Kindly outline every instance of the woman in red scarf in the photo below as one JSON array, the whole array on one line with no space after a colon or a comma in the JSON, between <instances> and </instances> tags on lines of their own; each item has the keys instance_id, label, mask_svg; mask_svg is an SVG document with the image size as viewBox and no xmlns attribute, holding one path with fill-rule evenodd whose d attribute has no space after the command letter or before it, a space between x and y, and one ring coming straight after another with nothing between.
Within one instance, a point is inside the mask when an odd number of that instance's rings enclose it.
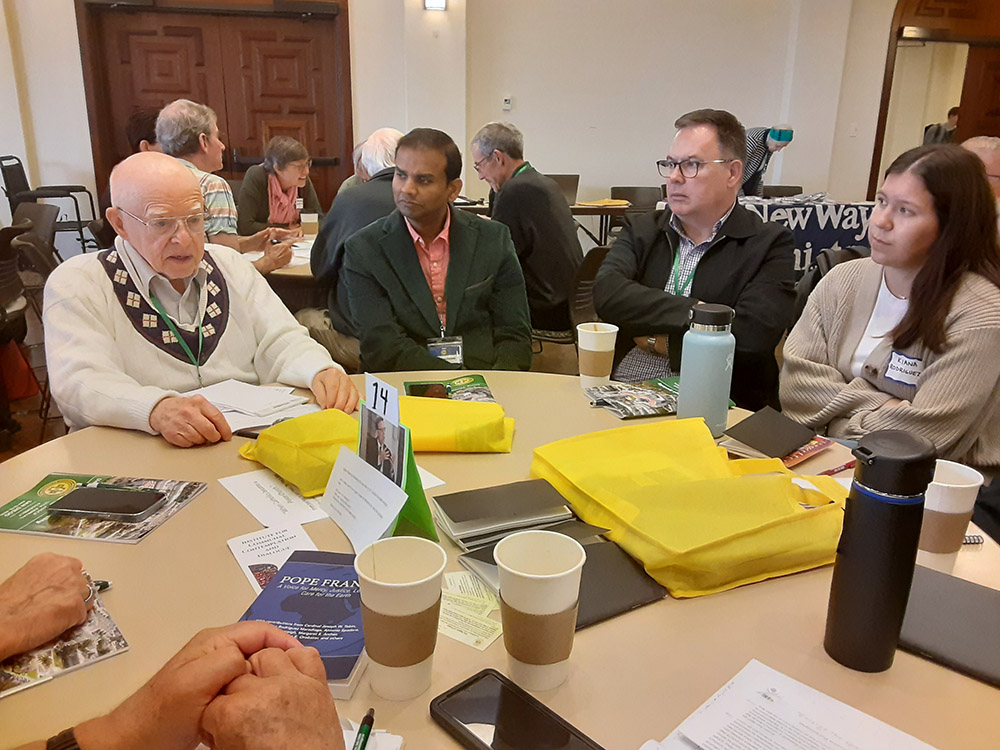
<instances>
[{"instance_id":1,"label":"woman in red scarf","mask_svg":"<svg viewBox=\"0 0 1000 750\"><path fill-rule=\"evenodd\" d=\"M311 160L305 147L295 139L284 136L278 136L271 139L266 148L263 163L252 167L246 172L237 203L239 235L250 235L270 226L298 228L301 224L300 217L302 213L320 214L320 203L314 187L309 179Z\"/></svg>"}]
</instances>

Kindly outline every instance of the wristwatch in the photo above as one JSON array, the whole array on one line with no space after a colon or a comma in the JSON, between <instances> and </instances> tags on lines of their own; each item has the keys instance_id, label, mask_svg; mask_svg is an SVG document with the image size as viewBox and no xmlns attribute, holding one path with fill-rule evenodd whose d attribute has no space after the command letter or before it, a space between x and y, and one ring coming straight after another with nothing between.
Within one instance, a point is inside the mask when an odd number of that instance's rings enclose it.
<instances>
[{"instance_id":1,"label":"wristwatch","mask_svg":"<svg viewBox=\"0 0 1000 750\"><path fill-rule=\"evenodd\" d=\"M657 354L656 349L656 336L649 336L646 342L648 346L651 353Z\"/></svg>"},{"instance_id":2,"label":"wristwatch","mask_svg":"<svg viewBox=\"0 0 1000 750\"><path fill-rule=\"evenodd\" d=\"M80 750L80 748L74 734L74 728L69 728L48 739L46 743L46 750Z\"/></svg>"}]
</instances>

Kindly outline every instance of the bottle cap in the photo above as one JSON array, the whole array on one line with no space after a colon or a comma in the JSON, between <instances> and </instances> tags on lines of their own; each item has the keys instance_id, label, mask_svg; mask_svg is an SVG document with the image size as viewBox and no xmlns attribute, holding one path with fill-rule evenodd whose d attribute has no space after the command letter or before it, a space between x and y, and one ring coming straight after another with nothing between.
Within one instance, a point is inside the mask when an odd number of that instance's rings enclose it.
<instances>
[{"instance_id":1,"label":"bottle cap","mask_svg":"<svg viewBox=\"0 0 1000 750\"><path fill-rule=\"evenodd\" d=\"M936 449L929 439L901 430L883 430L870 433L861 438L853 453L857 460L854 478L859 484L881 493L907 497L923 494L933 478L936 462Z\"/></svg>"},{"instance_id":2,"label":"bottle cap","mask_svg":"<svg viewBox=\"0 0 1000 750\"><path fill-rule=\"evenodd\" d=\"M735 311L730 307L722 304L706 303L698 303L693 306L690 313L691 323L701 325L707 325L722 326L731 324L735 315Z\"/></svg>"}]
</instances>

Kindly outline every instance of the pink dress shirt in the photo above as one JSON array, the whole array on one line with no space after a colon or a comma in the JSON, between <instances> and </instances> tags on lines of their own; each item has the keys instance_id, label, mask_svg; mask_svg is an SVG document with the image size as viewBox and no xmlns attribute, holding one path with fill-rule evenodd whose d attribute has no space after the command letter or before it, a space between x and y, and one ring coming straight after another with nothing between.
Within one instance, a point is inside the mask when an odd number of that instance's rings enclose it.
<instances>
[{"instance_id":1,"label":"pink dress shirt","mask_svg":"<svg viewBox=\"0 0 1000 750\"><path fill-rule=\"evenodd\" d=\"M445 286L450 250L450 209L442 230L428 246L406 218L404 217L407 228L414 242L420 264L426 281L431 292L442 328L446 325L447 303L445 292Z\"/></svg>"}]
</instances>

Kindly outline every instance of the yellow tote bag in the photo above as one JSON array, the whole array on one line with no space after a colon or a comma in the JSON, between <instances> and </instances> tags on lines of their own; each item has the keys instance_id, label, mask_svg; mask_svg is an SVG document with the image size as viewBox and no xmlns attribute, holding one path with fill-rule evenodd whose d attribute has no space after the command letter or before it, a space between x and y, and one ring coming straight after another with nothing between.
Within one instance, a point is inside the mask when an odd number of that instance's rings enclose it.
<instances>
[{"instance_id":1,"label":"yellow tote bag","mask_svg":"<svg viewBox=\"0 0 1000 750\"><path fill-rule=\"evenodd\" d=\"M505 453L510 452L514 433L514 420L505 416L503 408L498 403L478 402L410 396L400 396L400 421L410 429L413 450L417 452L440 452Z\"/></svg>"},{"instance_id":2,"label":"yellow tote bag","mask_svg":"<svg viewBox=\"0 0 1000 750\"><path fill-rule=\"evenodd\" d=\"M356 419L338 410L327 409L278 423L262 431L256 441L244 444L239 451L243 457L260 463L288 482L296 486L305 498L319 495L324 492L341 445L357 453L359 424Z\"/></svg>"},{"instance_id":3,"label":"yellow tote bag","mask_svg":"<svg viewBox=\"0 0 1000 750\"><path fill-rule=\"evenodd\" d=\"M554 442L536 449L531 474L548 480L571 504L584 521L610 529L609 537L644 565L647 572L677 597L690 597L721 591L748 583L832 563L842 526L845 489L830 477L810 477L801 487L778 459L728 460L724 449L717 447L703 420L690 419L631 425Z\"/></svg>"}]
</instances>

